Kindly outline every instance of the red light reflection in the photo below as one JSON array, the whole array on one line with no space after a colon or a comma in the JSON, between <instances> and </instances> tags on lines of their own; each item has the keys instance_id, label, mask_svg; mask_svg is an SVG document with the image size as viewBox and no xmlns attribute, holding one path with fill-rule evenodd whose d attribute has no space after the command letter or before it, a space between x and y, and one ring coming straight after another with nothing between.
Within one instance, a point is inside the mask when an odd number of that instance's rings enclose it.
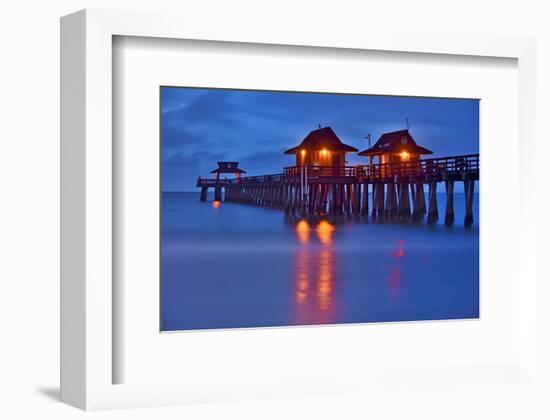
<instances>
[{"instance_id":1,"label":"red light reflection","mask_svg":"<svg viewBox=\"0 0 550 420\"><path fill-rule=\"evenodd\" d=\"M390 267L389 282L390 292L393 299L397 298L400 289L401 283L401 271L400 260L406 255L404 250L405 246L405 240L397 240L397 248L393 251L393 255L394 263Z\"/></svg>"}]
</instances>

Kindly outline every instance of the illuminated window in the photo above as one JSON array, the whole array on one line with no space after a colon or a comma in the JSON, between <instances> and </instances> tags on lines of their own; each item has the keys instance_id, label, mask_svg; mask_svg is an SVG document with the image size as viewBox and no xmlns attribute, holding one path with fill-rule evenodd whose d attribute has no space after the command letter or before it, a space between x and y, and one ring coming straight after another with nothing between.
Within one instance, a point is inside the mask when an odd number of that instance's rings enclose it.
<instances>
[{"instance_id":1,"label":"illuminated window","mask_svg":"<svg viewBox=\"0 0 550 420\"><path fill-rule=\"evenodd\" d=\"M305 151L304 149L300 151L302 160L302 164L306 163L305 162L306 149Z\"/></svg>"}]
</instances>

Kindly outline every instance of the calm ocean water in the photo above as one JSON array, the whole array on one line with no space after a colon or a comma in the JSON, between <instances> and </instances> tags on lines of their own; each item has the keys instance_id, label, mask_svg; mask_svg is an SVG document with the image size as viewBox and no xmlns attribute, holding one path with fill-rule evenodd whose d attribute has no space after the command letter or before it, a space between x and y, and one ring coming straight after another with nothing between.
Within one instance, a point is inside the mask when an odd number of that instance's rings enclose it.
<instances>
[{"instance_id":1,"label":"calm ocean water","mask_svg":"<svg viewBox=\"0 0 550 420\"><path fill-rule=\"evenodd\" d=\"M161 285L162 331L177 330L395 321L478 318L479 314L479 198L476 193L474 204L475 224L469 229L463 228L464 208L463 192L455 194L455 226L443 227L445 194L438 196L440 223L434 226L375 223L360 218L336 220L327 219L305 220L287 218L281 210L230 203L200 203L198 193L164 193L162 200L162 278Z\"/></svg>"}]
</instances>

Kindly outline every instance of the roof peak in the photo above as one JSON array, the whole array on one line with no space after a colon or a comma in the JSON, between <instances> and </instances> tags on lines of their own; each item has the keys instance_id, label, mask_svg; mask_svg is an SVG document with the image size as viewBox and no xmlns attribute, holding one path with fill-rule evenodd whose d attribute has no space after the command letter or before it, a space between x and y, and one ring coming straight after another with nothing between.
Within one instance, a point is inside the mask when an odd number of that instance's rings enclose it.
<instances>
[{"instance_id":1,"label":"roof peak","mask_svg":"<svg viewBox=\"0 0 550 420\"><path fill-rule=\"evenodd\" d=\"M401 129L403 130L399 130L388 132L382 133L382 136L388 134L403 133L407 133L410 131L407 129Z\"/></svg>"},{"instance_id":2,"label":"roof peak","mask_svg":"<svg viewBox=\"0 0 550 420\"><path fill-rule=\"evenodd\" d=\"M332 131L332 128L330 126L326 126L324 127L320 127L311 131L312 132L327 130L327 129Z\"/></svg>"},{"instance_id":3,"label":"roof peak","mask_svg":"<svg viewBox=\"0 0 550 420\"><path fill-rule=\"evenodd\" d=\"M298 149L303 148L311 150L320 150L328 148L329 150L348 152L357 152L358 150L353 147L343 143L330 126L326 126L324 127L318 128L309 132L299 145L285 151L285 154L295 154Z\"/></svg>"},{"instance_id":4,"label":"roof peak","mask_svg":"<svg viewBox=\"0 0 550 420\"><path fill-rule=\"evenodd\" d=\"M363 151L359 152L359 156L377 155L387 153L394 153L399 150L405 149L412 152L422 154L432 154L433 152L428 149L417 145L416 142L410 133L408 129L403 129L396 131L383 133L375 144L371 147Z\"/></svg>"}]
</instances>

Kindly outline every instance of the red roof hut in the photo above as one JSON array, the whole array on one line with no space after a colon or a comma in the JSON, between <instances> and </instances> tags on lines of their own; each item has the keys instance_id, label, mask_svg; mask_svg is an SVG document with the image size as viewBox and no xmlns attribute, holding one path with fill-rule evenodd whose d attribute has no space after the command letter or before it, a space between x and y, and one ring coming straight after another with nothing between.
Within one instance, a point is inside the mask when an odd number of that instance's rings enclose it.
<instances>
[{"instance_id":1,"label":"red roof hut","mask_svg":"<svg viewBox=\"0 0 550 420\"><path fill-rule=\"evenodd\" d=\"M432 154L433 152L417 144L407 129L403 130L383 134L373 147L360 152L358 156L369 156L372 164L374 157L378 157L380 163L394 163L401 162L418 161L422 155Z\"/></svg>"},{"instance_id":2,"label":"red roof hut","mask_svg":"<svg viewBox=\"0 0 550 420\"><path fill-rule=\"evenodd\" d=\"M358 151L357 149L342 142L330 127L326 127L311 131L299 145L285 151L285 154L296 154L296 166L308 165L309 166L345 166L345 154Z\"/></svg>"}]
</instances>

